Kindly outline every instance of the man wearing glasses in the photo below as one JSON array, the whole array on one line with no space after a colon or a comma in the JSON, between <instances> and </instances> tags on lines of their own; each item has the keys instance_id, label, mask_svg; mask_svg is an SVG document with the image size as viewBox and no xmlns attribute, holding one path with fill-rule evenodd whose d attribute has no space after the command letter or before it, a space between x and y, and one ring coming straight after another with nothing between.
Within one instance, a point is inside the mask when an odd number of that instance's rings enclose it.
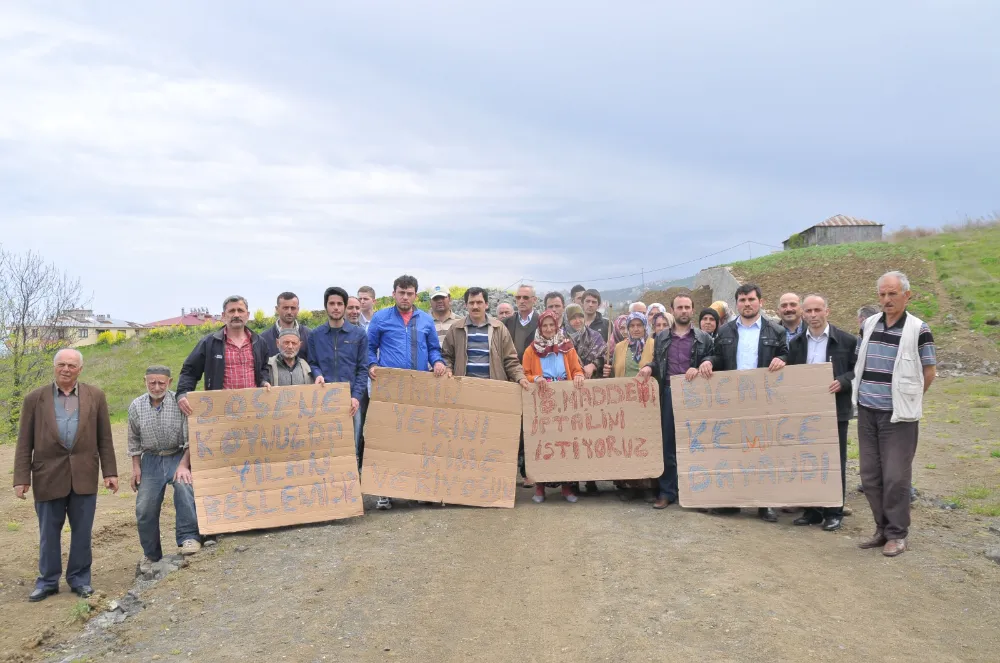
<instances>
[{"instance_id":1,"label":"man wearing glasses","mask_svg":"<svg viewBox=\"0 0 1000 663\"><path fill-rule=\"evenodd\" d=\"M535 311L537 299L534 287L529 285L523 285L518 288L515 298L517 309L516 313L504 322L514 341L519 361L523 361L523 355L528 344L533 341L538 322L538 317Z\"/></svg>"}]
</instances>

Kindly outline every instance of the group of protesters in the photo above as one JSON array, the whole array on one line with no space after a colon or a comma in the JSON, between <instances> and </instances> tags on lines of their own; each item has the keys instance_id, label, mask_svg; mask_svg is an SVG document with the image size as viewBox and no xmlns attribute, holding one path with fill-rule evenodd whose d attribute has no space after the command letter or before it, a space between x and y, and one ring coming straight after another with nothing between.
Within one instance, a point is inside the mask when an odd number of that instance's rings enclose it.
<instances>
[{"instance_id":1,"label":"group of protesters","mask_svg":"<svg viewBox=\"0 0 1000 663\"><path fill-rule=\"evenodd\" d=\"M166 486L173 485L177 544L183 554L194 554L201 546L194 500L188 438L189 394L202 380L205 391L331 383L349 383L359 470L364 454L364 425L372 381L383 367L431 372L443 379L458 376L516 382L527 391L542 381L571 381L579 387L587 380L615 377L656 378L660 389L664 471L658 479L614 482L623 500L642 498L661 510L678 501L676 442L670 376L711 378L714 372L764 368L776 372L791 364L832 363L829 392L836 396L842 489L844 493L848 423L856 414L862 485L875 519L875 534L859 545L893 557L905 552L910 518L910 483L923 395L935 377L935 345L928 325L906 310L912 293L906 275L891 271L876 281L879 304L858 311L859 334L829 324L829 303L822 294L781 294L776 321L763 316L764 295L758 286L744 283L735 291L735 312L722 300L696 314L690 294L678 294L664 304L633 303L612 321L601 314L602 298L597 290L574 285L567 300L559 291L545 294L539 312L536 290L528 284L518 287L513 303L499 302L491 316L487 290L473 286L464 292L465 316L454 313L449 289L437 285L430 290L430 314L417 308L418 281L407 274L394 280L393 306L375 311L375 290L365 285L352 297L341 287L328 287L322 295L327 320L311 330L298 322L299 298L289 291L277 296L275 324L259 334L249 329L250 312L246 298L232 295L223 301L222 328L203 337L184 362L174 392L170 368L157 364L146 369L144 393L128 409L128 444L140 542L147 563L162 558L159 522ZM84 598L91 595L91 539L99 468L107 490L118 491L118 478L106 399L98 388L78 381L84 358L76 349L62 349L54 357L54 382L29 393L23 403L13 476L15 495L21 499L33 487L40 532L39 575L29 601L39 601L58 591L62 571L60 535L68 516L72 533L66 578L71 590ZM842 525L842 506L806 509L792 523L835 531ZM598 492L597 481L554 484L569 503ZM547 485L534 483L525 471L522 436L518 470L535 503L545 501ZM776 509L762 506L756 515L765 522L778 522ZM392 509L392 499L379 495L375 509ZM709 511L721 515L739 512L739 508L717 508Z\"/></svg>"}]
</instances>

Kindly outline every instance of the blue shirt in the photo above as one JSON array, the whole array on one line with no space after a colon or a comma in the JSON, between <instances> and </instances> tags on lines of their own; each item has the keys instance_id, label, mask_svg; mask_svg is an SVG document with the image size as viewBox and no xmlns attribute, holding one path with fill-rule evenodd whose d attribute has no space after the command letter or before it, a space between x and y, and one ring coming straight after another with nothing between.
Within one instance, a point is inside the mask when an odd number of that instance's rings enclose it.
<instances>
[{"instance_id":1,"label":"blue shirt","mask_svg":"<svg viewBox=\"0 0 1000 663\"><path fill-rule=\"evenodd\" d=\"M341 328L332 328L328 321L315 328L308 337L308 362L314 376L322 375L326 382L345 382L351 385L352 398L361 399L367 387L367 373L368 359L367 336L361 328L345 320Z\"/></svg>"},{"instance_id":2,"label":"blue shirt","mask_svg":"<svg viewBox=\"0 0 1000 663\"><path fill-rule=\"evenodd\" d=\"M397 308L393 306L376 312L370 321L367 333L368 345L368 365L422 371L428 371L436 363L442 361L439 338L433 318L422 310L414 309L409 324L405 324Z\"/></svg>"},{"instance_id":3,"label":"blue shirt","mask_svg":"<svg viewBox=\"0 0 1000 663\"><path fill-rule=\"evenodd\" d=\"M761 330L761 318L758 314L756 321L749 326L745 326L742 317L737 318L737 323L736 327L738 334L737 354L736 359L737 363L736 370L749 370L758 368L758 360L759 342Z\"/></svg>"},{"instance_id":4,"label":"blue shirt","mask_svg":"<svg viewBox=\"0 0 1000 663\"><path fill-rule=\"evenodd\" d=\"M566 380L567 376L565 368L565 361L562 352L552 352L540 359L543 376L549 380Z\"/></svg>"},{"instance_id":5,"label":"blue shirt","mask_svg":"<svg viewBox=\"0 0 1000 663\"><path fill-rule=\"evenodd\" d=\"M786 335L786 343L790 345L792 340L806 331L806 325L804 320L800 320L800 323L797 328L793 331L788 330L783 324L781 328L785 329Z\"/></svg>"}]
</instances>

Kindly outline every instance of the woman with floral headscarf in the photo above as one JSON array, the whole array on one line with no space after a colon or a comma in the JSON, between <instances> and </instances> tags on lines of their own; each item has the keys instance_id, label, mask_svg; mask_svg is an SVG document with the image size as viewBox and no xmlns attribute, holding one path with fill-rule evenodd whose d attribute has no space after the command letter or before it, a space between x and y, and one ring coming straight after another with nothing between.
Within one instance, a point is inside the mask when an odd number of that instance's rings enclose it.
<instances>
[{"instance_id":1,"label":"woman with floral headscarf","mask_svg":"<svg viewBox=\"0 0 1000 663\"><path fill-rule=\"evenodd\" d=\"M654 356L654 339L649 337L646 316L638 312L627 314L626 321L627 338L616 344L611 369L611 377L635 377L641 368L651 362ZM652 503L655 499L651 481L647 478L638 480L615 482L621 490L620 496L624 502L642 495L647 502Z\"/></svg>"},{"instance_id":2,"label":"woman with floral headscarf","mask_svg":"<svg viewBox=\"0 0 1000 663\"><path fill-rule=\"evenodd\" d=\"M572 340L563 333L558 315L549 309L539 315L534 340L525 350L522 363L526 378L533 383L572 380L576 387L582 387L584 382L584 372ZM561 486L561 494L569 502L574 503L578 499L572 488L572 483L551 484L553 487ZM536 491L532 499L536 504L545 501L545 484L537 483L535 487Z\"/></svg>"}]
</instances>

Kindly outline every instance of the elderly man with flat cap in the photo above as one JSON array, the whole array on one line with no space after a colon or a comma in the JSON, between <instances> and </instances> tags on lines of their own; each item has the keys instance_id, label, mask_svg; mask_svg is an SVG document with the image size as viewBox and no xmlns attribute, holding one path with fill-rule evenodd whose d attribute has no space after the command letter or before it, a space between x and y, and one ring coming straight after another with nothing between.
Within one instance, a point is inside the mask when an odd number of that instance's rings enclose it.
<instances>
[{"instance_id":1,"label":"elderly man with flat cap","mask_svg":"<svg viewBox=\"0 0 1000 663\"><path fill-rule=\"evenodd\" d=\"M174 392L170 390L171 372L167 366L155 365L147 368L145 376L146 393L135 399L128 408L128 451L132 461L131 487L136 493L136 515L139 538L146 560L157 563L162 557L160 530L160 513L167 485L173 486L176 542L185 556L196 553L201 547L194 497L187 433L187 417L181 412Z\"/></svg>"},{"instance_id":2,"label":"elderly man with flat cap","mask_svg":"<svg viewBox=\"0 0 1000 663\"><path fill-rule=\"evenodd\" d=\"M34 390L25 397L21 411L13 474L14 496L24 500L29 489L33 489L40 536L39 557L39 575L29 601L40 601L59 591L59 579L62 574L61 535L67 516L72 530L66 579L72 591L82 598L91 597L92 530L95 513L99 470L103 470L104 486L113 492L118 491L118 479L108 407L105 395L99 388L77 381L83 366L83 357L78 350L66 348L57 352L54 358L54 382Z\"/></svg>"},{"instance_id":3,"label":"elderly man with flat cap","mask_svg":"<svg viewBox=\"0 0 1000 663\"><path fill-rule=\"evenodd\" d=\"M269 359L265 368L263 386L268 390L273 386L292 386L313 384L313 375L309 363L299 355L301 343L297 330L283 329L278 334L277 343L278 353Z\"/></svg>"}]
</instances>

